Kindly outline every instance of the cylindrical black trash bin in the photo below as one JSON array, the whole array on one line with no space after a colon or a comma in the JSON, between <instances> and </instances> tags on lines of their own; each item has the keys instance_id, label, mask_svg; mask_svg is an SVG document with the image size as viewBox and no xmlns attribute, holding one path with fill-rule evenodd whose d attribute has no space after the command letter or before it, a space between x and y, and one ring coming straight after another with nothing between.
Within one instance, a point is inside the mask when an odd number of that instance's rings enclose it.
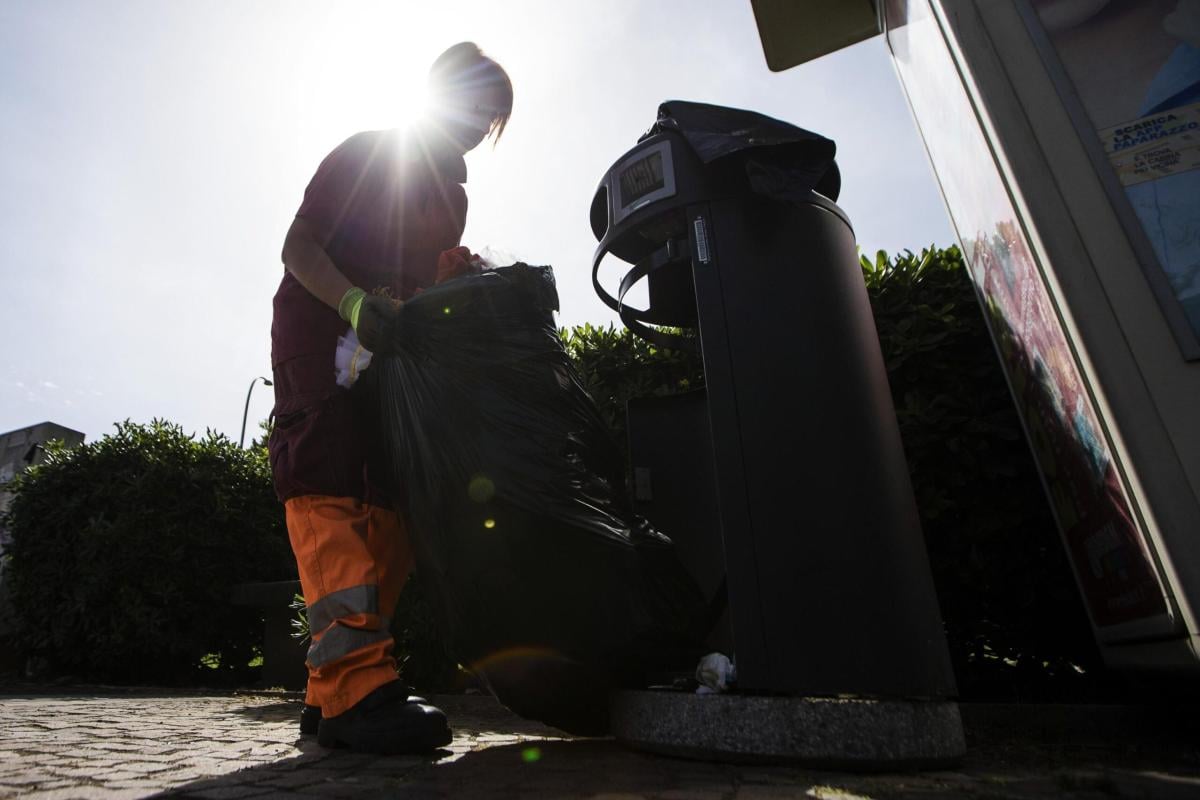
<instances>
[{"instance_id":1,"label":"cylindrical black trash bin","mask_svg":"<svg viewBox=\"0 0 1200 800\"><path fill-rule=\"evenodd\" d=\"M648 503L647 516L684 550L708 548L692 561L723 562L740 691L810 696L852 695L889 698L947 698L955 693L954 681L883 362L849 222L840 208L817 188L829 190L832 146L813 155L812 138L790 148L785 135L791 126L729 109L705 118L705 107L679 103L663 106L693 124L690 130L661 125L618 161L601 182L592 209L592 227L600 241L593 270L596 288L635 330L664 343L676 341L646 323L694 327L704 360L708 427L693 434L707 440L712 462L699 469L694 458L673 460L650 442L631 442L636 470L641 452L656 466L645 469L649 496L689 497L709 492L716 498L718 529L712 537L694 529L672 530L671 518L694 518ZM650 282L650 308L629 310L601 286L597 267L608 252L634 265L617 295L645 276ZM648 441L671 426L670 406L656 405L654 425L630 423ZM719 136L744 143L715 155L704 148Z\"/></svg>"}]
</instances>

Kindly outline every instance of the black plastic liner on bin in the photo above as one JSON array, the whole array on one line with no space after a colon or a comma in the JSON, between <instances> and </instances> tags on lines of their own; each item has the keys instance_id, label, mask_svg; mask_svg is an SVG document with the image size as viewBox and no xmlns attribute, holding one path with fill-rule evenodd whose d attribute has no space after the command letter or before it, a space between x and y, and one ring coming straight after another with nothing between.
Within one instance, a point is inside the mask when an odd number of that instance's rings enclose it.
<instances>
[{"instance_id":1,"label":"black plastic liner on bin","mask_svg":"<svg viewBox=\"0 0 1200 800\"><path fill-rule=\"evenodd\" d=\"M356 389L378 404L380 435L378 461L410 515L417 568L449 638L452 654L487 684L502 703L519 714L578 734L601 734L607 731L607 693L611 688L643 686L648 675L693 667L699 654L706 607L700 591L676 559L670 540L633 515L625 487L623 458L566 354L552 318L558 304L552 269L518 264L446 282L423 292L405 304L395 342L400 352L376 359Z\"/></svg>"},{"instance_id":2,"label":"black plastic liner on bin","mask_svg":"<svg viewBox=\"0 0 1200 800\"><path fill-rule=\"evenodd\" d=\"M755 193L781 201L805 201L810 191L814 190L835 202L840 192L840 172L835 161L836 145L832 140L794 125L752 111L692 102L675 100L662 103L658 109L658 118L640 140L667 131L679 132L702 163L738 161L742 166L750 187Z\"/></svg>"}]
</instances>

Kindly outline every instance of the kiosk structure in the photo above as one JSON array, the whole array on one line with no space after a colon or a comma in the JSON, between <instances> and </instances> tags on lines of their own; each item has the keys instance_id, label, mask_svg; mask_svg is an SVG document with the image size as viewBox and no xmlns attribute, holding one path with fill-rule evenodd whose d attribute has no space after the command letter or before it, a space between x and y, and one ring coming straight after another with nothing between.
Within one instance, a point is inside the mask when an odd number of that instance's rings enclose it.
<instances>
[{"instance_id":1,"label":"kiosk structure","mask_svg":"<svg viewBox=\"0 0 1200 800\"><path fill-rule=\"evenodd\" d=\"M768 65L777 71L883 32L936 176L1044 482L1098 644L1108 665L1200 672L1200 309L1200 3L1189 0L1110 2L1103 0L820 0L752 0Z\"/></svg>"}]
</instances>

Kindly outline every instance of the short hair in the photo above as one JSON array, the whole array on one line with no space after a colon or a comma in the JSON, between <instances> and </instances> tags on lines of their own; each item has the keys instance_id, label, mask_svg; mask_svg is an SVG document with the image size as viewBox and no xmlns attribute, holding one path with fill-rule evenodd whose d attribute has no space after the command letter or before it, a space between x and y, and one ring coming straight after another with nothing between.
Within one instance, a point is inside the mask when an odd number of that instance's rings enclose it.
<instances>
[{"instance_id":1,"label":"short hair","mask_svg":"<svg viewBox=\"0 0 1200 800\"><path fill-rule=\"evenodd\" d=\"M512 110L513 90L510 78L504 69L495 61L484 54L477 44L468 41L452 45L434 60L429 73L429 83L431 91L434 95L448 96L488 89L499 89L498 95L501 99L501 107L497 108L486 135L498 141L506 126Z\"/></svg>"}]
</instances>

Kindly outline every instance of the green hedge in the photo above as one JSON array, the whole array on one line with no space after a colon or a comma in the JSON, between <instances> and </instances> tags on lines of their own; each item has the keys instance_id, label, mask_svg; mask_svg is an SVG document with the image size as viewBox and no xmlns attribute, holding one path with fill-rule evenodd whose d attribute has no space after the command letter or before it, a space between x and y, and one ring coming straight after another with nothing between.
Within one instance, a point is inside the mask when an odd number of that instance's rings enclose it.
<instances>
[{"instance_id":1,"label":"green hedge","mask_svg":"<svg viewBox=\"0 0 1200 800\"><path fill-rule=\"evenodd\" d=\"M595 401L603 417L623 447L627 447L626 434L625 405L631 398L669 395L704 386L704 374L700 356L686 351L657 348L625 329L617 331L611 325L606 328L586 324L559 331L566 350L578 370L584 386Z\"/></svg>"},{"instance_id":2,"label":"green hedge","mask_svg":"<svg viewBox=\"0 0 1200 800\"><path fill-rule=\"evenodd\" d=\"M261 620L252 610L232 607L228 599L229 587L238 582L295 579L295 565L287 543L282 508L274 497L264 449L244 449L213 432L199 439L185 435L178 426L155 420L150 425L119 423L115 433L72 449L50 448L45 461L18 477L10 488L15 494L5 522L13 538L8 576L18 626L15 644L50 674L97 680L162 683L245 682L255 677L251 666L263 631Z\"/></svg>"},{"instance_id":3,"label":"green hedge","mask_svg":"<svg viewBox=\"0 0 1200 800\"><path fill-rule=\"evenodd\" d=\"M860 260L878 331L960 689L966 698L1058 699L1103 693L1103 670L1087 619L1025 436L959 249L953 247Z\"/></svg>"}]
</instances>

